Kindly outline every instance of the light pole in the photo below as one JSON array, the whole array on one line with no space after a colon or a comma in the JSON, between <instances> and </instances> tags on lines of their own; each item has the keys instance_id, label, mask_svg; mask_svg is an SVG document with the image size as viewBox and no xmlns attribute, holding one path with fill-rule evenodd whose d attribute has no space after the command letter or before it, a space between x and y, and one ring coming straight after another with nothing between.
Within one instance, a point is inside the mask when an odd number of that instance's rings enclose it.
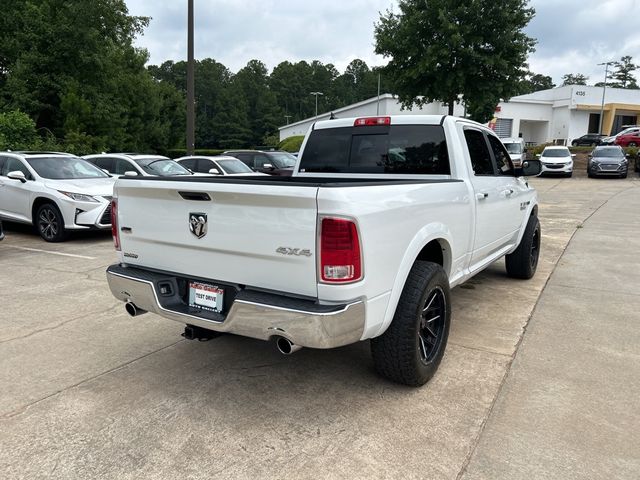
<instances>
[{"instance_id":1,"label":"light pole","mask_svg":"<svg viewBox=\"0 0 640 480\"><path fill-rule=\"evenodd\" d=\"M291 117L291 115L284 115L284 116L286 120L286 124L289 125L289 120Z\"/></svg>"},{"instance_id":2,"label":"light pole","mask_svg":"<svg viewBox=\"0 0 640 480\"><path fill-rule=\"evenodd\" d=\"M318 112L318 96L323 96L323 93L321 92L310 92L310 95L314 95L315 97L315 117L317 120Z\"/></svg>"},{"instance_id":3,"label":"light pole","mask_svg":"<svg viewBox=\"0 0 640 480\"><path fill-rule=\"evenodd\" d=\"M603 134L602 130L603 124L604 106L606 89L607 84L608 70L608 66L616 62L611 61L598 64L598 66L605 66L605 73L603 91L601 105L600 117L599 122L599 134L601 135Z\"/></svg>"},{"instance_id":4,"label":"light pole","mask_svg":"<svg viewBox=\"0 0 640 480\"><path fill-rule=\"evenodd\" d=\"M186 150L188 155L193 155L195 146L195 102L194 79L194 0L188 0L188 20L187 71L187 115Z\"/></svg>"}]
</instances>

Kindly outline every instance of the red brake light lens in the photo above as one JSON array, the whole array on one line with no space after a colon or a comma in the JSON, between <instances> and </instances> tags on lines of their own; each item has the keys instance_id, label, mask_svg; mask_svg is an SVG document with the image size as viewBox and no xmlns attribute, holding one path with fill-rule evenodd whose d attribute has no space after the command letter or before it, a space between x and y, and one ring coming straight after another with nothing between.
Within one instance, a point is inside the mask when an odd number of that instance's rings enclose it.
<instances>
[{"instance_id":1,"label":"red brake light lens","mask_svg":"<svg viewBox=\"0 0 640 480\"><path fill-rule=\"evenodd\" d=\"M386 116L384 117L371 117L359 118L354 121L354 126L386 126L391 125L391 117Z\"/></svg>"},{"instance_id":2,"label":"red brake light lens","mask_svg":"<svg viewBox=\"0 0 640 480\"><path fill-rule=\"evenodd\" d=\"M111 204L111 228L115 249L119 252L121 249L120 244L119 231L117 221L117 199L112 199Z\"/></svg>"},{"instance_id":3,"label":"red brake light lens","mask_svg":"<svg viewBox=\"0 0 640 480\"><path fill-rule=\"evenodd\" d=\"M362 264L360 244L357 228L355 223L349 220L333 218L323 218L321 224L320 251L320 277L323 282L334 283L353 282L362 279Z\"/></svg>"}]
</instances>

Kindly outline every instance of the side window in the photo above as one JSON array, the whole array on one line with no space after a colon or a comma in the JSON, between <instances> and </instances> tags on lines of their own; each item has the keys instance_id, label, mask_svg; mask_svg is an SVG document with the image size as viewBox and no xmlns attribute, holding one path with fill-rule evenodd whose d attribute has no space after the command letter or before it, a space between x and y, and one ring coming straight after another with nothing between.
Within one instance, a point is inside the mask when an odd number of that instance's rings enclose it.
<instances>
[{"instance_id":1,"label":"side window","mask_svg":"<svg viewBox=\"0 0 640 480\"><path fill-rule=\"evenodd\" d=\"M199 171L197 170L196 169L196 164L197 160L192 158L184 160L177 162L184 167L193 171Z\"/></svg>"},{"instance_id":2,"label":"side window","mask_svg":"<svg viewBox=\"0 0 640 480\"><path fill-rule=\"evenodd\" d=\"M464 133L467 146L469 151L472 167L475 175L495 175L493 164L487 143L484 135L481 131L472 129L465 129Z\"/></svg>"},{"instance_id":3,"label":"side window","mask_svg":"<svg viewBox=\"0 0 640 480\"><path fill-rule=\"evenodd\" d=\"M0 175L4 175L3 169L6 159L5 157L0 157Z\"/></svg>"},{"instance_id":4,"label":"side window","mask_svg":"<svg viewBox=\"0 0 640 480\"><path fill-rule=\"evenodd\" d=\"M209 173L209 169L210 170L218 167L211 160L203 159L202 158L199 162L199 172L205 173Z\"/></svg>"},{"instance_id":5,"label":"side window","mask_svg":"<svg viewBox=\"0 0 640 480\"><path fill-rule=\"evenodd\" d=\"M138 170L134 167L130 161L123 159L114 159L115 165L115 169L114 167L113 173L117 175L124 175L128 171L133 171L138 172Z\"/></svg>"},{"instance_id":6,"label":"side window","mask_svg":"<svg viewBox=\"0 0 640 480\"><path fill-rule=\"evenodd\" d=\"M29 180L33 180L33 177L26 166L19 160L15 158L11 157L7 157L4 162L2 169L2 175L7 176L9 172L20 171L24 173L25 177Z\"/></svg>"},{"instance_id":7,"label":"side window","mask_svg":"<svg viewBox=\"0 0 640 480\"><path fill-rule=\"evenodd\" d=\"M488 135L489 142L494 155L495 160L497 165L498 173L502 175L510 175L513 171L513 167L511 159L504 146L500 140L496 137L492 135Z\"/></svg>"},{"instance_id":8,"label":"side window","mask_svg":"<svg viewBox=\"0 0 640 480\"><path fill-rule=\"evenodd\" d=\"M236 157L248 166L253 168L253 160L252 155L248 154L233 154L232 156Z\"/></svg>"},{"instance_id":9,"label":"side window","mask_svg":"<svg viewBox=\"0 0 640 480\"><path fill-rule=\"evenodd\" d=\"M272 164L272 162L266 155L258 154L254 156L254 168L258 168L259 169L264 168L265 163L266 164Z\"/></svg>"},{"instance_id":10,"label":"side window","mask_svg":"<svg viewBox=\"0 0 640 480\"><path fill-rule=\"evenodd\" d=\"M114 173L114 162L113 158L106 157L103 157L99 158L90 160L90 162L95 164L98 168L105 170L106 170L111 173Z\"/></svg>"}]
</instances>

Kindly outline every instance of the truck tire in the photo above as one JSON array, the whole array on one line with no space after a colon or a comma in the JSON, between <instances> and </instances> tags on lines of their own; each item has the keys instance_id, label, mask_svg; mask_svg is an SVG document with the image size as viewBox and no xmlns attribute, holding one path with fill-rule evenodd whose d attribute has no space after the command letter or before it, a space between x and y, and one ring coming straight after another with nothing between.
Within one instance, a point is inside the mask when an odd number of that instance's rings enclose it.
<instances>
[{"instance_id":1,"label":"truck tire","mask_svg":"<svg viewBox=\"0 0 640 480\"><path fill-rule=\"evenodd\" d=\"M533 277L535 273L539 259L541 232L540 224L537 216L531 216L528 221L523 237L518 247L513 253L506 255L505 260L507 274L512 278L525 279L529 279Z\"/></svg>"},{"instance_id":2,"label":"truck tire","mask_svg":"<svg viewBox=\"0 0 640 480\"><path fill-rule=\"evenodd\" d=\"M66 236L66 232L64 226L64 220L59 210L55 204L47 203L42 205L37 209L36 216L33 220L33 223L41 237L48 242L60 242L65 240Z\"/></svg>"},{"instance_id":3,"label":"truck tire","mask_svg":"<svg viewBox=\"0 0 640 480\"><path fill-rule=\"evenodd\" d=\"M418 261L412 267L400 297L392 322L386 331L380 336L371 340L371 350L375 369L381 375L392 381L410 386L421 386L431 379L437 370L444 353L450 328L450 295L448 278L442 267L434 262Z\"/></svg>"}]
</instances>

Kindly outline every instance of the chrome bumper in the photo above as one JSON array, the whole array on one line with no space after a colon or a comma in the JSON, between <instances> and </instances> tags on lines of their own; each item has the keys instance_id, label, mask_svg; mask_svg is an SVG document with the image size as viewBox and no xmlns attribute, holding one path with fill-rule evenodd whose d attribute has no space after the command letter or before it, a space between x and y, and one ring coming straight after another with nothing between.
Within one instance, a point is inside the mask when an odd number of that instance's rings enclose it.
<instances>
[{"instance_id":1,"label":"chrome bumper","mask_svg":"<svg viewBox=\"0 0 640 480\"><path fill-rule=\"evenodd\" d=\"M337 347L357 342L361 339L364 330L365 318L365 306L361 300L342 305L328 306L318 306L309 301L300 301L283 296L257 293L253 297L260 298L268 298L268 302L262 302L252 299L252 293L243 291L237 295L226 315L218 315L218 321L188 312L189 308L183 301L181 306L182 312L163 306L159 300L157 282L166 282L173 278L170 274L158 274L137 268L127 268L120 265L112 265L107 270L107 279L112 294L119 300L133 303L139 308L178 322L197 326L217 332L225 332L263 340L269 340L275 337L285 337L295 344L306 347L324 349Z\"/></svg>"}]
</instances>

